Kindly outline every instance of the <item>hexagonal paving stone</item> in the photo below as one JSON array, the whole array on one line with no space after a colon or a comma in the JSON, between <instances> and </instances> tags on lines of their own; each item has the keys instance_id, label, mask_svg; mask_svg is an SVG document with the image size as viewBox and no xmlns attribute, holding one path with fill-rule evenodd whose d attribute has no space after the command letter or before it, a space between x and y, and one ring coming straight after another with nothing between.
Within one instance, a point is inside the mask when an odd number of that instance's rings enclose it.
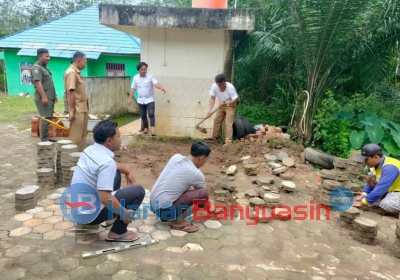
<instances>
[{"instance_id":1,"label":"hexagonal paving stone","mask_svg":"<svg viewBox=\"0 0 400 280\"><path fill-rule=\"evenodd\" d=\"M202 233L206 238L211 239L218 239L221 235L222 237L222 233L218 230L211 229L207 229Z\"/></svg>"},{"instance_id":2,"label":"hexagonal paving stone","mask_svg":"<svg viewBox=\"0 0 400 280\"><path fill-rule=\"evenodd\" d=\"M169 231L165 230L157 230L152 233L151 232L151 236L155 239L161 240L165 240L170 237L171 237L171 233L170 235Z\"/></svg>"},{"instance_id":3,"label":"hexagonal paving stone","mask_svg":"<svg viewBox=\"0 0 400 280\"><path fill-rule=\"evenodd\" d=\"M18 257L22 255L24 255L29 252L30 248L29 246L19 245L17 245L9 249L5 252L5 256L11 258Z\"/></svg>"},{"instance_id":4,"label":"hexagonal paving stone","mask_svg":"<svg viewBox=\"0 0 400 280\"><path fill-rule=\"evenodd\" d=\"M36 276L40 279L41 278L47 275L53 271L53 264L50 262L40 262L36 264L30 269L29 275L30 274Z\"/></svg>"},{"instance_id":5,"label":"hexagonal paving stone","mask_svg":"<svg viewBox=\"0 0 400 280\"><path fill-rule=\"evenodd\" d=\"M26 278L25 275L25 269L21 268L14 268L12 269L8 269L7 272L7 279L22 279Z\"/></svg>"},{"instance_id":6,"label":"hexagonal paving stone","mask_svg":"<svg viewBox=\"0 0 400 280\"><path fill-rule=\"evenodd\" d=\"M51 211L43 211L34 215L34 218L39 218L43 219L53 216L53 212Z\"/></svg>"},{"instance_id":7,"label":"hexagonal paving stone","mask_svg":"<svg viewBox=\"0 0 400 280\"><path fill-rule=\"evenodd\" d=\"M169 223L158 221L160 222L155 223L154 225L157 229L162 230L170 230L171 228L169 224Z\"/></svg>"},{"instance_id":8,"label":"hexagonal paving stone","mask_svg":"<svg viewBox=\"0 0 400 280\"><path fill-rule=\"evenodd\" d=\"M224 235L220 237L219 240L223 246L227 247L230 246L236 246L239 242L239 241L238 237L234 236L233 236Z\"/></svg>"},{"instance_id":9,"label":"hexagonal paving stone","mask_svg":"<svg viewBox=\"0 0 400 280\"><path fill-rule=\"evenodd\" d=\"M244 236L252 236L254 237L259 233L256 227L254 226L245 226L247 227L242 227L238 228L239 235Z\"/></svg>"},{"instance_id":10,"label":"hexagonal paving stone","mask_svg":"<svg viewBox=\"0 0 400 280\"><path fill-rule=\"evenodd\" d=\"M187 235L184 236L184 237L188 242L192 243L196 243L200 244L205 238L201 233L197 232L195 233L191 233Z\"/></svg>"},{"instance_id":11,"label":"hexagonal paving stone","mask_svg":"<svg viewBox=\"0 0 400 280\"><path fill-rule=\"evenodd\" d=\"M330 254L333 252L332 248L326 244L322 243L313 243L312 246L315 251L319 253Z\"/></svg>"},{"instance_id":12,"label":"hexagonal paving stone","mask_svg":"<svg viewBox=\"0 0 400 280\"><path fill-rule=\"evenodd\" d=\"M40 207L38 206L34 208L26 211L26 213L32 214L36 214L44 211L44 207Z\"/></svg>"},{"instance_id":13,"label":"hexagonal paving stone","mask_svg":"<svg viewBox=\"0 0 400 280\"><path fill-rule=\"evenodd\" d=\"M23 226L28 227L33 227L43 224L43 219L32 219L25 221L23 224Z\"/></svg>"},{"instance_id":14,"label":"hexagonal paving stone","mask_svg":"<svg viewBox=\"0 0 400 280\"><path fill-rule=\"evenodd\" d=\"M15 229L14 229L10 231L9 236L12 237L22 236L27 234L31 232L32 230L32 228L28 227L20 227Z\"/></svg>"},{"instance_id":15,"label":"hexagonal paving stone","mask_svg":"<svg viewBox=\"0 0 400 280\"><path fill-rule=\"evenodd\" d=\"M182 237L188 234L188 233L184 231L177 230L171 229L173 230L170 230L171 235L174 236Z\"/></svg>"},{"instance_id":16,"label":"hexagonal paving stone","mask_svg":"<svg viewBox=\"0 0 400 280\"><path fill-rule=\"evenodd\" d=\"M237 229L233 226L230 226L224 225L218 230L224 235L235 235L237 233Z\"/></svg>"},{"instance_id":17,"label":"hexagonal paving stone","mask_svg":"<svg viewBox=\"0 0 400 280\"><path fill-rule=\"evenodd\" d=\"M156 228L157 227L148 225L145 225L138 227L138 231L142 233L148 233L150 234L156 230Z\"/></svg>"},{"instance_id":18,"label":"hexagonal paving stone","mask_svg":"<svg viewBox=\"0 0 400 280\"><path fill-rule=\"evenodd\" d=\"M188 242L184 239L185 238L173 236L169 238L166 241L166 242L169 246L176 247L181 247Z\"/></svg>"},{"instance_id":19,"label":"hexagonal paving stone","mask_svg":"<svg viewBox=\"0 0 400 280\"><path fill-rule=\"evenodd\" d=\"M54 211L53 215L56 216L63 216L63 214L61 210L56 210L58 211Z\"/></svg>"},{"instance_id":20,"label":"hexagonal paving stone","mask_svg":"<svg viewBox=\"0 0 400 280\"><path fill-rule=\"evenodd\" d=\"M186 245L182 246L182 249L185 251L203 251L204 249L201 245L193 243L187 243Z\"/></svg>"},{"instance_id":21,"label":"hexagonal paving stone","mask_svg":"<svg viewBox=\"0 0 400 280\"><path fill-rule=\"evenodd\" d=\"M204 223L204 224L206 228L211 229L217 229L221 227L223 225L218 221L213 220L209 220Z\"/></svg>"},{"instance_id":22,"label":"hexagonal paving stone","mask_svg":"<svg viewBox=\"0 0 400 280\"><path fill-rule=\"evenodd\" d=\"M135 271L125 270L119 270L114 276L113 274L112 280L128 280L126 279L132 280L136 280L137 278L137 273Z\"/></svg>"},{"instance_id":23,"label":"hexagonal paving stone","mask_svg":"<svg viewBox=\"0 0 400 280\"><path fill-rule=\"evenodd\" d=\"M53 229L53 225L51 224L41 224L41 225L34 227L32 230L33 233L38 233L42 234L49 231Z\"/></svg>"},{"instance_id":24,"label":"hexagonal paving stone","mask_svg":"<svg viewBox=\"0 0 400 280\"><path fill-rule=\"evenodd\" d=\"M59 222L55 224L54 225L54 229L59 230L64 230L69 229L74 227L74 224L71 222L67 221L61 221L63 222Z\"/></svg>"},{"instance_id":25,"label":"hexagonal paving stone","mask_svg":"<svg viewBox=\"0 0 400 280\"><path fill-rule=\"evenodd\" d=\"M217 250L221 248L222 246L222 245L219 240L205 239L201 244L203 248L207 250L209 249L214 250L214 249Z\"/></svg>"},{"instance_id":26,"label":"hexagonal paving stone","mask_svg":"<svg viewBox=\"0 0 400 280\"><path fill-rule=\"evenodd\" d=\"M33 214L23 213L21 214L17 214L19 215L14 216L14 220L16 221L23 222L29 220L33 218Z\"/></svg>"},{"instance_id":27,"label":"hexagonal paving stone","mask_svg":"<svg viewBox=\"0 0 400 280\"><path fill-rule=\"evenodd\" d=\"M140 267L139 271L138 269L139 274L138 276L142 279L158 279L158 278L162 273L162 267L157 265L149 264L142 264Z\"/></svg>"},{"instance_id":28,"label":"hexagonal paving stone","mask_svg":"<svg viewBox=\"0 0 400 280\"><path fill-rule=\"evenodd\" d=\"M53 216L49 217L45 219L44 218L44 223L49 224L54 224L62 221L65 219L61 216Z\"/></svg>"},{"instance_id":29,"label":"hexagonal paving stone","mask_svg":"<svg viewBox=\"0 0 400 280\"><path fill-rule=\"evenodd\" d=\"M165 250L170 252L177 253L182 253L186 252L185 250L180 247L168 247L166 248L165 249Z\"/></svg>"},{"instance_id":30,"label":"hexagonal paving stone","mask_svg":"<svg viewBox=\"0 0 400 280\"><path fill-rule=\"evenodd\" d=\"M46 199L53 200L55 200L61 198L61 195L63 194L59 193L53 193L51 194L46 196Z\"/></svg>"},{"instance_id":31,"label":"hexagonal paving stone","mask_svg":"<svg viewBox=\"0 0 400 280\"><path fill-rule=\"evenodd\" d=\"M333 267L338 266L340 264L340 260L334 256L333 255L325 254L319 254L317 258L320 262L326 265Z\"/></svg>"},{"instance_id":32,"label":"hexagonal paving stone","mask_svg":"<svg viewBox=\"0 0 400 280\"><path fill-rule=\"evenodd\" d=\"M50 204L49 206L45 207L45 211L54 211L52 212L59 210L60 210L60 205L54 204Z\"/></svg>"},{"instance_id":33,"label":"hexagonal paving stone","mask_svg":"<svg viewBox=\"0 0 400 280\"><path fill-rule=\"evenodd\" d=\"M52 231L45 232L43 235L43 239L46 240L55 240L60 238L64 236L64 232L60 230L50 230Z\"/></svg>"},{"instance_id":34,"label":"hexagonal paving stone","mask_svg":"<svg viewBox=\"0 0 400 280\"><path fill-rule=\"evenodd\" d=\"M272 233L277 239L286 240L290 240L294 238L292 234L286 230L274 230L274 232Z\"/></svg>"},{"instance_id":35,"label":"hexagonal paving stone","mask_svg":"<svg viewBox=\"0 0 400 280\"><path fill-rule=\"evenodd\" d=\"M96 266L96 268L98 275L112 275L118 272L121 268L121 262L111 261L108 260Z\"/></svg>"},{"instance_id":36,"label":"hexagonal paving stone","mask_svg":"<svg viewBox=\"0 0 400 280\"><path fill-rule=\"evenodd\" d=\"M291 262L301 262L302 258L302 257L293 251L283 251L280 253L280 257L284 260Z\"/></svg>"}]
</instances>

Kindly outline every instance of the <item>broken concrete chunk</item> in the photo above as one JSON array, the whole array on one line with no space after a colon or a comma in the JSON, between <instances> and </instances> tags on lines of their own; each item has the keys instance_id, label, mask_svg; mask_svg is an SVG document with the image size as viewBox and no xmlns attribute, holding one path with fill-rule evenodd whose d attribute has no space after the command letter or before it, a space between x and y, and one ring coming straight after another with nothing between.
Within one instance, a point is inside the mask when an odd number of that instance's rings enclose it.
<instances>
[{"instance_id":1,"label":"broken concrete chunk","mask_svg":"<svg viewBox=\"0 0 400 280\"><path fill-rule=\"evenodd\" d=\"M219 182L217 186L217 188L222 189L224 189L232 192L236 191L236 185L235 187L234 183L228 182L230 183L224 182Z\"/></svg>"},{"instance_id":2,"label":"broken concrete chunk","mask_svg":"<svg viewBox=\"0 0 400 280\"><path fill-rule=\"evenodd\" d=\"M265 158L267 162L272 162L277 161L277 157L275 155L265 154Z\"/></svg>"},{"instance_id":3,"label":"broken concrete chunk","mask_svg":"<svg viewBox=\"0 0 400 280\"><path fill-rule=\"evenodd\" d=\"M254 190L247 190L245 193L245 197L248 198L258 197L259 195L258 191Z\"/></svg>"},{"instance_id":4,"label":"broken concrete chunk","mask_svg":"<svg viewBox=\"0 0 400 280\"><path fill-rule=\"evenodd\" d=\"M216 197L224 197L229 195L231 193L227 190L215 190L214 193Z\"/></svg>"},{"instance_id":5,"label":"broken concrete chunk","mask_svg":"<svg viewBox=\"0 0 400 280\"><path fill-rule=\"evenodd\" d=\"M360 216L360 212L358 208L354 207L350 207L349 209L340 213L340 217L345 217L349 219L353 219L353 220L359 216Z\"/></svg>"},{"instance_id":6,"label":"broken concrete chunk","mask_svg":"<svg viewBox=\"0 0 400 280\"><path fill-rule=\"evenodd\" d=\"M284 180L293 180L295 175L295 174L289 171L290 172L287 172L279 174L279 177L283 179Z\"/></svg>"},{"instance_id":7,"label":"broken concrete chunk","mask_svg":"<svg viewBox=\"0 0 400 280\"><path fill-rule=\"evenodd\" d=\"M263 197L265 202L270 203L279 203L281 198L280 199L280 195L271 193L266 193Z\"/></svg>"},{"instance_id":8,"label":"broken concrete chunk","mask_svg":"<svg viewBox=\"0 0 400 280\"><path fill-rule=\"evenodd\" d=\"M291 218L291 214L289 210L285 208L274 208L276 209L272 209L272 211L274 214L275 219L277 219L283 221L290 220Z\"/></svg>"},{"instance_id":9,"label":"broken concrete chunk","mask_svg":"<svg viewBox=\"0 0 400 280\"><path fill-rule=\"evenodd\" d=\"M281 161L285 158L289 157L290 156L286 153L284 152L280 152L276 155L278 160Z\"/></svg>"},{"instance_id":10,"label":"broken concrete chunk","mask_svg":"<svg viewBox=\"0 0 400 280\"><path fill-rule=\"evenodd\" d=\"M258 217L258 222L262 223L266 223L270 222L273 218L273 216L264 209L260 209L257 211L253 211L253 217Z\"/></svg>"},{"instance_id":11,"label":"broken concrete chunk","mask_svg":"<svg viewBox=\"0 0 400 280\"><path fill-rule=\"evenodd\" d=\"M243 166L245 170L246 175L250 176L254 176L257 175L258 169L258 164L247 164Z\"/></svg>"},{"instance_id":12,"label":"broken concrete chunk","mask_svg":"<svg viewBox=\"0 0 400 280\"><path fill-rule=\"evenodd\" d=\"M288 192L294 192L296 188L296 186L294 182L290 181L282 181L282 189Z\"/></svg>"},{"instance_id":13,"label":"broken concrete chunk","mask_svg":"<svg viewBox=\"0 0 400 280\"><path fill-rule=\"evenodd\" d=\"M371 233L376 233L378 228L378 223L375 221L371 219L359 217L354 220L354 230L356 230L360 232Z\"/></svg>"},{"instance_id":14,"label":"broken concrete chunk","mask_svg":"<svg viewBox=\"0 0 400 280\"><path fill-rule=\"evenodd\" d=\"M343 187L343 183L335 180L326 179L322 181L322 185L325 189L329 190L333 190L339 187Z\"/></svg>"},{"instance_id":15,"label":"broken concrete chunk","mask_svg":"<svg viewBox=\"0 0 400 280\"><path fill-rule=\"evenodd\" d=\"M275 169L271 172L273 173L271 174L278 175L287 171L287 167L281 167L279 168Z\"/></svg>"},{"instance_id":16,"label":"broken concrete chunk","mask_svg":"<svg viewBox=\"0 0 400 280\"><path fill-rule=\"evenodd\" d=\"M273 177L267 173L260 173L262 174L258 174L256 179L256 183L261 186L265 185L269 185L274 183L274 177Z\"/></svg>"},{"instance_id":17,"label":"broken concrete chunk","mask_svg":"<svg viewBox=\"0 0 400 280\"><path fill-rule=\"evenodd\" d=\"M253 158L252 160L251 156L245 156L241 158L241 160L243 163L244 164L253 164Z\"/></svg>"},{"instance_id":18,"label":"broken concrete chunk","mask_svg":"<svg viewBox=\"0 0 400 280\"><path fill-rule=\"evenodd\" d=\"M295 166L295 162L292 158L288 157L284 158L282 160L283 165L287 166L288 167L293 167Z\"/></svg>"},{"instance_id":19,"label":"broken concrete chunk","mask_svg":"<svg viewBox=\"0 0 400 280\"><path fill-rule=\"evenodd\" d=\"M251 198L249 202L250 206L254 207L257 206L261 207L261 206L265 205L265 201L264 200L257 197L253 197L255 198Z\"/></svg>"},{"instance_id":20,"label":"broken concrete chunk","mask_svg":"<svg viewBox=\"0 0 400 280\"><path fill-rule=\"evenodd\" d=\"M226 174L230 176L232 176L236 174L237 172L237 166L235 165L231 165L233 166L229 166L227 170L226 168Z\"/></svg>"},{"instance_id":21,"label":"broken concrete chunk","mask_svg":"<svg viewBox=\"0 0 400 280\"><path fill-rule=\"evenodd\" d=\"M269 162L268 165L270 168L275 169L282 167L280 164L273 162Z\"/></svg>"}]
</instances>

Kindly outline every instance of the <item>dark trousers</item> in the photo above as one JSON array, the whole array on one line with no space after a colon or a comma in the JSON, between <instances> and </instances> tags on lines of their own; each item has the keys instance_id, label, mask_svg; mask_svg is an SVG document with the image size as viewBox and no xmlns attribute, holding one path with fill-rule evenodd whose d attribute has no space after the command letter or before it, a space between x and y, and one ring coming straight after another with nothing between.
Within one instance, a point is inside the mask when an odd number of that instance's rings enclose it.
<instances>
[{"instance_id":1,"label":"dark trousers","mask_svg":"<svg viewBox=\"0 0 400 280\"><path fill-rule=\"evenodd\" d=\"M136 210L141 204L145 196L145 192L144 188L140 185L136 185L124 187L125 188L120 189L121 185L121 174L118 170L116 176L114 180L114 191L116 191L115 196L121 204L121 200L124 200L124 204L125 208L129 207L130 210ZM113 218L117 218L110 231L119 234L124 234L127 230L127 225L120 219L120 215L113 213ZM105 221L110 219L109 215L109 211L107 208L103 208L102 210L94 221L89 224L99 224Z\"/></svg>"},{"instance_id":2,"label":"dark trousers","mask_svg":"<svg viewBox=\"0 0 400 280\"><path fill-rule=\"evenodd\" d=\"M37 108L41 117L52 117L54 112L54 108L55 104L54 105L54 100L49 100L47 106L43 106L41 99L35 99L34 101ZM48 141L49 137L49 122L42 120L40 122L40 135L41 141Z\"/></svg>"},{"instance_id":3,"label":"dark trousers","mask_svg":"<svg viewBox=\"0 0 400 280\"><path fill-rule=\"evenodd\" d=\"M150 120L150 126L153 127L155 126L155 102L150 102L152 103L144 104L139 104L139 106L142 122L142 126L144 129L148 128L148 123L147 114Z\"/></svg>"}]
</instances>

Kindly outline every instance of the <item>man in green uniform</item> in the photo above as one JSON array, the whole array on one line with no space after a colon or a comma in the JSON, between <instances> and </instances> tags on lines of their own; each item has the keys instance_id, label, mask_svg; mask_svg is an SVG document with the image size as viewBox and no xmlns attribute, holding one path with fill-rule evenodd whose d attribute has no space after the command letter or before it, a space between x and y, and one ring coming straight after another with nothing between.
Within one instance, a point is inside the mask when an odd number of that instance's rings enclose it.
<instances>
[{"instance_id":1,"label":"man in green uniform","mask_svg":"<svg viewBox=\"0 0 400 280\"><path fill-rule=\"evenodd\" d=\"M37 49L38 62L34 64L31 71L32 79L34 83L35 91L34 100L37 108L41 117L52 117L54 110L54 105L58 102L53 81L52 74L47 67L50 58L48 50L43 48ZM41 141L54 141L51 139L49 139L48 130L49 126L48 122L42 120L40 124L40 133Z\"/></svg>"}]
</instances>

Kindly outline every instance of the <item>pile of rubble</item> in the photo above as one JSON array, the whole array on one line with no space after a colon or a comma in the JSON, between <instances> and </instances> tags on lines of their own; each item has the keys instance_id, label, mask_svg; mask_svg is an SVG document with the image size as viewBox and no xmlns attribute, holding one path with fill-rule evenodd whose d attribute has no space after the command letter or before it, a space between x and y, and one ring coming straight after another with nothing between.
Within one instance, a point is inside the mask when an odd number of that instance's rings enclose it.
<instances>
[{"instance_id":1,"label":"pile of rubble","mask_svg":"<svg viewBox=\"0 0 400 280\"><path fill-rule=\"evenodd\" d=\"M330 195L332 191L336 188L340 187L344 187L348 189L355 195L361 194L364 183L359 180L363 180L365 175L364 172L364 167L363 163L355 160L356 155L352 155L350 159L347 159L335 157L333 160L334 169L330 170L324 169L319 173L322 180L322 184L318 186L317 190L314 194L314 200L319 203L325 205L330 205Z\"/></svg>"},{"instance_id":2,"label":"pile of rubble","mask_svg":"<svg viewBox=\"0 0 400 280\"><path fill-rule=\"evenodd\" d=\"M242 141L249 142L247 141L256 142L260 142L264 143L268 141L269 140L279 138L287 140L290 140L290 135L286 133L283 133L281 128L279 127L271 126L267 124L262 127L254 134L250 134L240 140Z\"/></svg>"},{"instance_id":3,"label":"pile of rubble","mask_svg":"<svg viewBox=\"0 0 400 280\"><path fill-rule=\"evenodd\" d=\"M290 170L295 167L295 163L294 159L290 158L288 154L281 152L275 155L267 154L264 157L263 162L257 164L252 157L248 156L241 158L243 170L245 175L250 176L255 187L250 188L244 192L244 197L250 206L251 207L261 207L275 210L275 218L280 210L279 208L282 204L281 193L293 193L296 189L295 183L291 181L294 177L294 173ZM231 165L224 171L226 177L219 183L218 188L214 193L217 202L226 202L227 197L230 195L236 196L237 194L236 188L234 182L238 169L238 165ZM260 222L267 222L270 220L266 220L260 217Z\"/></svg>"}]
</instances>

